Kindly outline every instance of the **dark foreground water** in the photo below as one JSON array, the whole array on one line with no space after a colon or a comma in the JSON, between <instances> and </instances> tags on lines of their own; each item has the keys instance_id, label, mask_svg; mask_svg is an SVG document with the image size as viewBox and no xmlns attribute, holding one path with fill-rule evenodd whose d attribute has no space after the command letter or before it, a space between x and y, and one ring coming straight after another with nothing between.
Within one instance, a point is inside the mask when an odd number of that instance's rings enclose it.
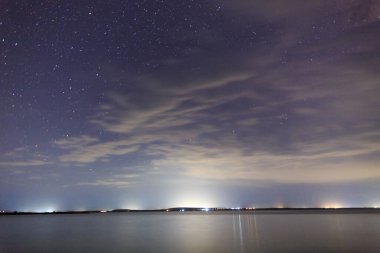
<instances>
[{"instance_id":1,"label":"dark foreground water","mask_svg":"<svg viewBox=\"0 0 380 253\"><path fill-rule=\"evenodd\" d=\"M109 214L36 215L0 216L0 252L25 252L30 253L39 252L205 252L209 253L216 252L315 252L380 252L380 214L304 214L300 213L286 214L279 213L275 214L229 213L222 214L200 213L107 213Z\"/></svg>"}]
</instances>

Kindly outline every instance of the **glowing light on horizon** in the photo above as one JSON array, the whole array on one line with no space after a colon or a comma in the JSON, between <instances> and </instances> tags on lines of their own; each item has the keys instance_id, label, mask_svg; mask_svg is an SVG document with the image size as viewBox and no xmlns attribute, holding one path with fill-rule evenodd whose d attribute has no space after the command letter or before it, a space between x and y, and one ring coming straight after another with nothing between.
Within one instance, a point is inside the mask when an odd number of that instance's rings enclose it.
<instances>
[{"instance_id":1,"label":"glowing light on horizon","mask_svg":"<svg viewBox=\"0 0 380 253\"><path fill-rule=\"evenodd\" d=\"M40 209L42 210L38 212L52 213L55 212L55 208L49 207L48 208L42 209Z\"/></svg>"},{"instance_id":2,"label":"glowing light on horizon","mask_svg":"<svg viewBox=\"0 0 380 253\"><path fill-rule=\"evenodd\" d=\"M180 197L176 197L178 198L174 200L170 206L173 207L177 207L175 206L182 207L190 207L197 208L195 207L211 208L216 206L214 201L212 201L210 197L204 196L193 195L187 194L187 195Z\"/></svg>"},{"instance_id":3,"label":"glowing light on horizon","mask_svg":"<svg viewBox=\"0 0 380 253\"><path fill-rule=\"evenodd\" d=\"M329 209L333 208L334 209L341 208L345 207L343 205L339 203L334 203L335 202L331 203L328 203L323 206L323 208Z\"/></svg>"},{"instance_id":4,"label":"glowing light on horizon","mask_svg":"<svg viewBox=\"0 0 380 253\"><path fill-rule=\"evenodd\" d=\"M51 213L55 212L59 210L56 206L52 205L46 205L48 206L43 206L31 208L27 208L20 211L30 212L45 213Z\"/></svg>"},{"instance_id":5,"label":"glowing light on horizon","mask_svg":"<svg viewBox=\"0 0 380 253\"><path fill-rule=\"evenodd\" d=\"M284 208L285 207L283 203L279 203L274 207L279 208Z\"/></svg>"},{"instance_id":6,"label":"glowing light on horizon","mask_svg":"<svg viewBox=\"0 0 380 253\"><path fill-rule=\"evenodd\" d=\"M143 209L141 204L139 204L136 202L130 202L123 204L121 208L122 209L138 210L139 210Z\"/></svg>"}]
</instances>

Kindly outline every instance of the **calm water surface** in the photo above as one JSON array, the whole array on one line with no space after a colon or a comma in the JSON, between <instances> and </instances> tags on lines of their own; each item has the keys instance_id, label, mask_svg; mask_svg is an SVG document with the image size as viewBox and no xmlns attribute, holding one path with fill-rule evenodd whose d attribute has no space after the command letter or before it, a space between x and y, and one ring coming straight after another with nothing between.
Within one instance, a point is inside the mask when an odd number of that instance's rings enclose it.
<instances>
[{"instance_id":1,"label":"calm water surface","mask_svg":"<svg viewBox=\"0 0 380 253\"><path fill-rule=\"evenodd\" d=\"M274 214L230 213L218 214L216 213L132 213L53 215L0 216L0 253L15 252L174 252L294 252L380 252L380 214Z\"/></svg>"}]
</instances>

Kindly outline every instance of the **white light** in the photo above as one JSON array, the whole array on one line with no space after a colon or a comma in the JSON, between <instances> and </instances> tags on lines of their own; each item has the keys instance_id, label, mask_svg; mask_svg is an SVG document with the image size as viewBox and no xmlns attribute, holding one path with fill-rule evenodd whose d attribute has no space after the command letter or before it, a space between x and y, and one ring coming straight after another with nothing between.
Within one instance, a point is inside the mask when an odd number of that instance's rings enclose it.
<instances>
[{"instance_id":1,"label":"white light","mask_svg":"<svg viewBox=\"0 0 380 253\"><path fill-rule=\"evenodd\" d=\"M53 208L47 208L45 211L45 212L50 213L51 213L55 212L55 209Z\"/></svg>"}]
</instances>

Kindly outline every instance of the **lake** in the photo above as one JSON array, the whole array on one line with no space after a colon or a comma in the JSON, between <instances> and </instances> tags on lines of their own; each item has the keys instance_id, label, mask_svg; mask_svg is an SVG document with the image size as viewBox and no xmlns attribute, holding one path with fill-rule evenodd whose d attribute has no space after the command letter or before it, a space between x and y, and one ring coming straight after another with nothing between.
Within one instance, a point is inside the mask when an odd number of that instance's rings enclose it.
<instances>
[{"instance_id":1,"label":"lake","mask_svg":"<svg viewBox=\"0 0 380 253\"><path fill-rule=\"evenodd\" d=\"M88 214L36 215L20 215L0 216L0 253L17 252L114 252L230 252L306 252L380 252L380 214L372 213L357 213L353 214L335 213L261 213L243 212L227 213L172 212L168 213L122 213Z\"/></svg>"}]
</instances>

